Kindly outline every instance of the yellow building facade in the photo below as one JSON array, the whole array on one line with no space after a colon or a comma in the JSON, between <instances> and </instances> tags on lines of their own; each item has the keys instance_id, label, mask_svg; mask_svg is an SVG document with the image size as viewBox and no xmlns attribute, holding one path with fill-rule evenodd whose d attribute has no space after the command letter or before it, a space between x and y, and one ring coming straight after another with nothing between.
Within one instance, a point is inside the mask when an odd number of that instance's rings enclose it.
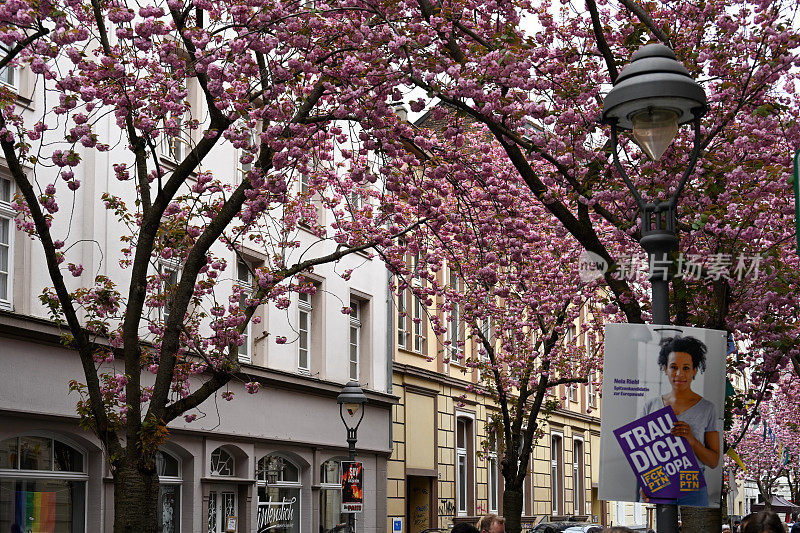
<instances>
[{"instance_id":1,"label":"yellow building facade","mask_svg":"<svg viewBox=\"0 0 800 533\"><path fill-rule=\"evenodd\" d=\"M442 353L453 349L431 334L419 303L410 295L397 304L394 341L393 392L400 399L394 407L392 429L393 450L387 466L387 506L389 530L398 533L421 533L428 529L449 529L457 521L472 521L489 512L502 513L503 482L498 454L486 448L491 419L500 414L497 405L480 387L479 371L457 364L443 362ZM609 507L597 499L600 431L600 400L598 390L592 385L557 385L551 393L562 399L562 407L553 412L543 426L544 434L534 445L524 492L523 527L547 519L572 516L605 524L609 523ZM584 336L569 335L571 341L580 343ZM468 358L471 340L464 343Z\"/></svg>"}]
</instances>

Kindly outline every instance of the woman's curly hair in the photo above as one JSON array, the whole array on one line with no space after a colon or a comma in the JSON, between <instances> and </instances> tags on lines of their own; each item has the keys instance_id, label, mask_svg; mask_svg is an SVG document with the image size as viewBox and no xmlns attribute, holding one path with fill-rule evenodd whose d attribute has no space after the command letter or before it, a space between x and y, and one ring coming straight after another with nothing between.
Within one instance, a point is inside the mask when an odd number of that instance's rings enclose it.
<instances>
[{"instance_id":1,"label":"woman's curly hair","mask_svg":"<svg viewBox=\"0 0 800 533\"><path fill-rule=\"evenodd\" d=\"M677 336L663 339L660 344L661 348L659 353L658 362L659 366L664 370L667 366L670 353L677 352L684 352L689 354L692 358L693 368L698 369L702 372L706 370L706 361L707 347L703 342L693 337L688 336L686 337Z\"/></svg>"}]
</instances>

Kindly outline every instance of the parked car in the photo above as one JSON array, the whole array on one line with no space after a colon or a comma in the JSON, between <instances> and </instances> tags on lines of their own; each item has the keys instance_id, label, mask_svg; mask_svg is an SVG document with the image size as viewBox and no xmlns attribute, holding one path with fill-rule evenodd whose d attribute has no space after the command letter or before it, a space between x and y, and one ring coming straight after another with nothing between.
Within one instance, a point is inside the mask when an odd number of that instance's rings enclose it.
<instances>
[{"instance_id":1,"label":"parked car","mask_svg":"<svg viewBox=\"0 0 800 533\"><path fill-rule=\"evenodd\" d=\"M600 533L604 528L604 526L597 524L584 524L576 526L571 526L565 529L563 533Z\"/></svg>"},{"instance_id":2,"label":"parked car","mask_svg":"<svg viewBox=\"0 0 800 533\"><path fill-rule=\"evenodd\" d=\"M532 529L527 530L526 533L550 533L549 527L554 533L598 533L603 530L603 525L582 522L568 521L559 521L557 522L543 522L539 524Z\"/></svg>"}]
</instances>

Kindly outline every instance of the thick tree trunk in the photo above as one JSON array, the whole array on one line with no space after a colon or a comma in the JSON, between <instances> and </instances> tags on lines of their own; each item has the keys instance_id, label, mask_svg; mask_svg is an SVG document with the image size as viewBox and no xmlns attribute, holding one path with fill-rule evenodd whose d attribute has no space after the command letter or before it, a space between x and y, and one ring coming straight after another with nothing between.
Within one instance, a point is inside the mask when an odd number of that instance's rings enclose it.
<instances>
[{"instance_id":1,"label":"thick tree trunk","mask_svg":"<svg viewBox=\"0 0 800 533\"><path fill-rule=\"evenodd\" d=\"M719 508L708 508L681 506L680 511L682 526L682 533L705 533L721 531L722 525L722 510Z\"/></svg>"},{"instance_id":2,"label":"thick tree trunk","mask_svg":"<svg viewBox=\"0 0 800 533\"><path fill-rule=\"evenodd\" d=\"M521 517L523 510L523 499L521 490L512 487L504 489L503 496L503 506L502 513L506 521L506 533L521 533Z\"/></svg>"},{"instance_id":3,"label":"thick tree trunk","mask_svg":"<svg viewBox=\"0 0 800 533\"><path fill-rule=\"evenodd\" d=\"M158 477L155 471L145 472L135 464L118 467L114 478L114 533L155 533L157 529L157 511L159 486Z\"/></svg>"}]
</instances>

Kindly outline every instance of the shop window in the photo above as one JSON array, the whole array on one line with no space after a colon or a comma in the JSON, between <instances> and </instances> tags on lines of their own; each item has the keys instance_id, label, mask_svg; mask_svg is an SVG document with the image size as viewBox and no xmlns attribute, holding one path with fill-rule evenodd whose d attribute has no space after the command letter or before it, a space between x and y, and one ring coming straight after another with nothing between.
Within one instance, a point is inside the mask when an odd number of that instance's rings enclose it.
<instances>
[{"instance_id":1,"label":"shop window","mask_svg":"<svg viewBox=\"0 0 800 533\"><path fill-rule=\"evenodd\" d=\"M341 459L331 459L321 464L320 483L320 532L326 532L343 525L347 523L348 519L348 515L341 512Z\"/></svg>"},{"instance_id":2,"label":"shop window","mask_svg":"<svg viewBox=\"0 0 800 533\"><path fill-rule=\"evenodd\" d=\"M235 462L233 456L221 447L212 452L211 457L210 471L212 476L235 476Z\"/></svg>"},{"instance_id":3,"label":"shop window","mask_svg":"<svg viewBox=\"0 0 800 533\"><path fill-rule=\"evenodd\" d=\"M180 531L180 520L181 476L180 463L178 459L167 453L158 451L156 455L156 468L159 478L158 525L160 533L175 533Z\"/></svg>"},{"instance_id":4,"label":"shop window","mask_svg":"<svg viewBox=\"0 0 800 533\"><path fill-rule=\"evenodd\" d=\"M564 506L564 483L563 442L563 436L554 432L551 436L551 502L553 515L563 514Z\"/></svg>"},{"instance_id":5,"label":"shop window","mask_svg":"<svg viewBox=\"0 0 800 533\"><path fill-rule=\"evenodd\" d=\"M474 493L473 486L474 457L473 450L472 419L465 417L457 417L456 422L456 506L457 516L466 516L471 512L470 508Z\"/></svg>"},{"instance_id":6,"label":"shop window","mask_svg":"<svg viewBox=\"0 0 800 533\"><path fill-rule=\"evenodd\" d=\"M0 309L10 310L12 306L12 286L13 274L12 270L13 258L14 216L15 214L11 206L12 195L12 182L5 178L0 178Z\"/></svg>"},{"instance_id":7,"label":"shop window","mask_svg":"<svg viewBox=\"0 0 800 533\"><path fill-rule=\"evenodd\" d=\"M69 444L49 437L37 436L19 436L0 442L0 531L58 531L83 532L86 512L85 487L88 476L85 472L85 462L83 453Z\"/></svg>"},{"instance_id":8,"label":"shop window","mask_svg":"<svg viewBox=\"0 0 800 533\"><path fill-rule=\"evenodd\" d=\"M300 500L301 482L299 468L285 457L274 455L269 455L261 458L257 465L258 507L257 522L257 531L268 531L278 533L300 533Z\"/></svg>"}]
</instances>

